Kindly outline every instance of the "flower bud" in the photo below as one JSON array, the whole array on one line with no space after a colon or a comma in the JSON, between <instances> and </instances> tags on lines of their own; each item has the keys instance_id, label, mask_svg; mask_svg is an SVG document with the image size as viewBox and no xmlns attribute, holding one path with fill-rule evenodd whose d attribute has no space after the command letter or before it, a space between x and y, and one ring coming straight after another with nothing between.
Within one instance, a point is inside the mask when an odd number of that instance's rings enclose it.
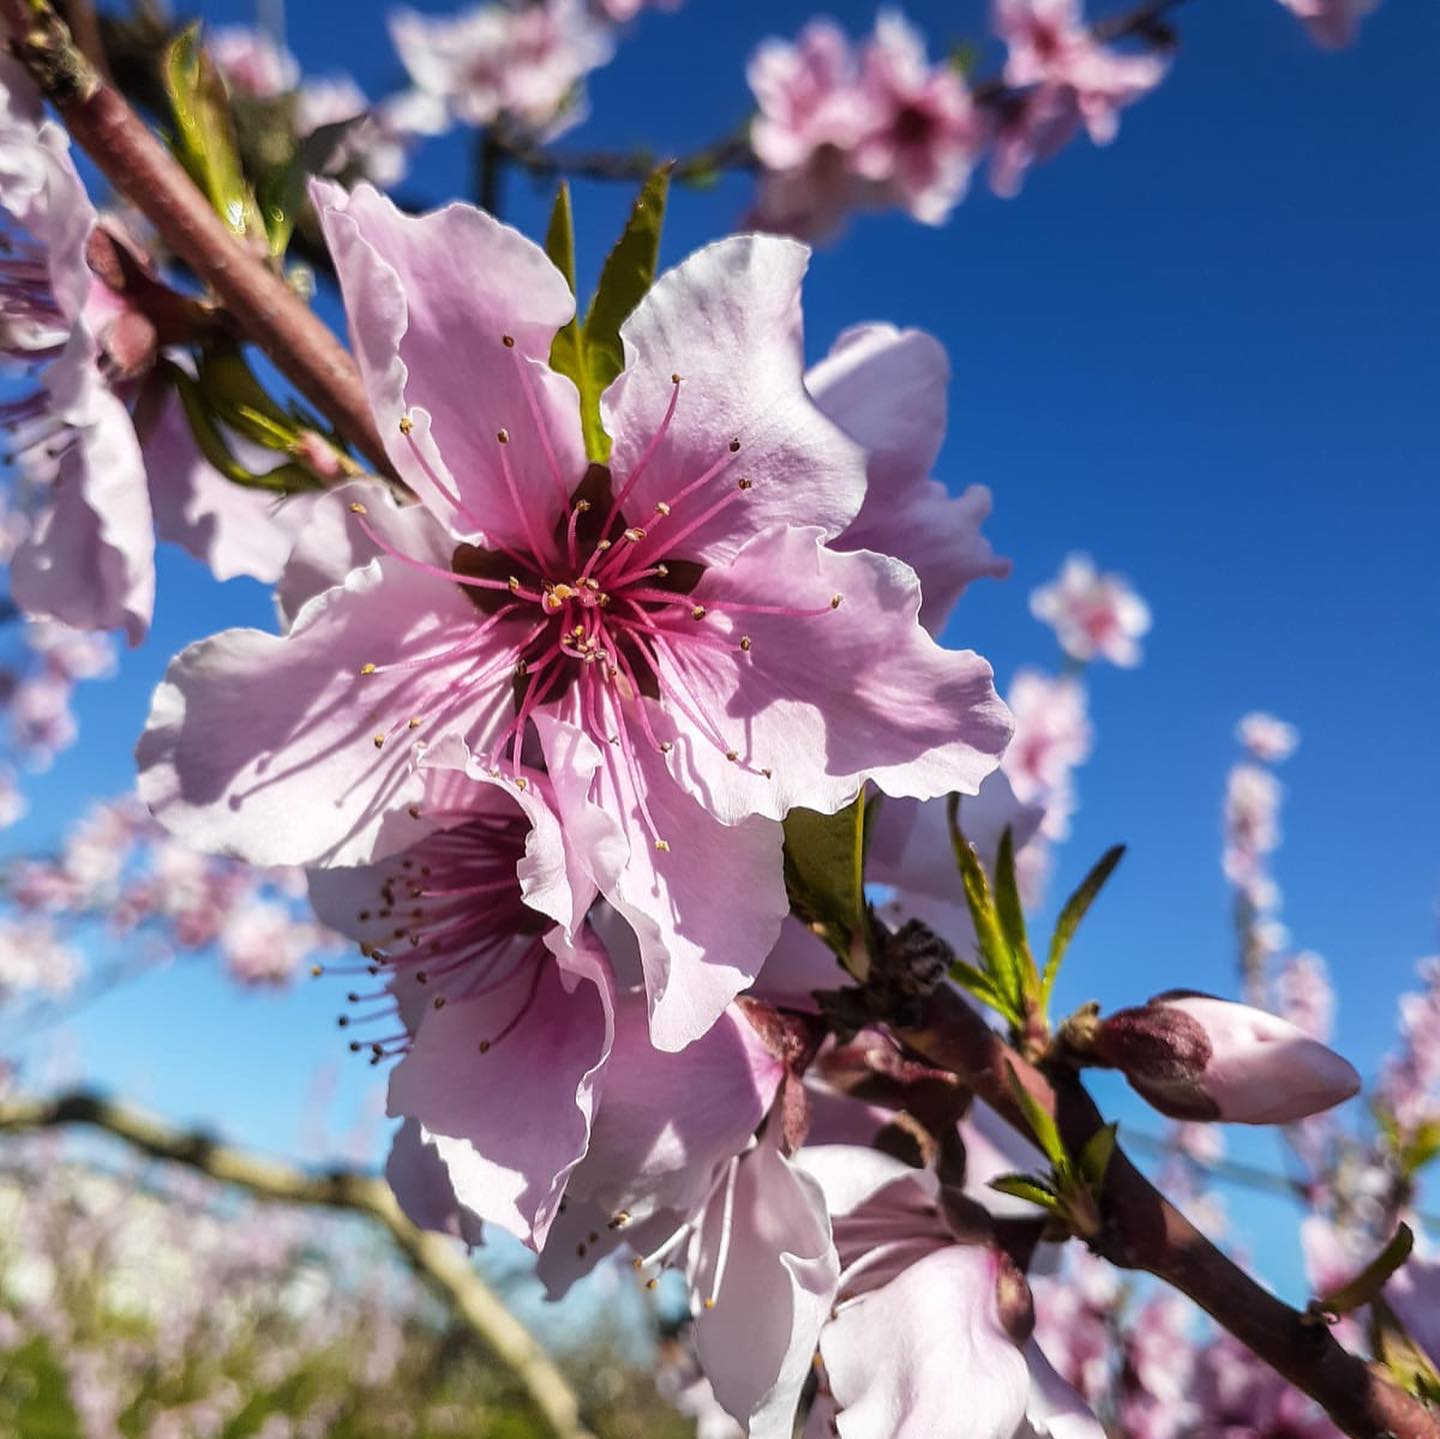
<instances>
[{"instance_id":1,"label":"flower bud","mask_svg":"<svg viewBox=\"0 0 1440 1439\"><path fill-rule=\"evenodd\" d=\"M1244 1005L1194 993L1175 991L1152 998L1146 1005L1117 1012L1100 1023L1093 1037L1093 1057L1124 1072L1134 1088L1161 1112L1173 1118L1259 1124L1287 1124L1326 1110L1356 1094L1361 1086L1358 1074L1346 1060L1278 1016Z\"/></svg>"}]
</instances>

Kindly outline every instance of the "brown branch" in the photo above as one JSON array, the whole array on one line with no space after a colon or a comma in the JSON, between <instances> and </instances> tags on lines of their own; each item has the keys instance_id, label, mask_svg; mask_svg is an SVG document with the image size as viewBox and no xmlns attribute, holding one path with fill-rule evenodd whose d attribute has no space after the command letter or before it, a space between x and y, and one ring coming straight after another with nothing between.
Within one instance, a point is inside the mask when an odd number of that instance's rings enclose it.
<instances>
[{"instance_id":1,"label":"brown branch","mask_svg":"<svg viewBox=\"0 0 1440 1439\"><path fill-rule=\"evenodd\" d=\"M15 1132L83 1124L104 1131L152 1157L190 1167L219 1182L241 1188L265 1200L365 1214L385 1226L416 1271L447 1301L488 1351L509 1370L557 1439L595 1439L580 1419L578 1399L566 1380L537 1342L468 1261L455 1240L417 1228L404 1215L385 1181L351 1169L311 1174L275 1160L227 1146L202 1133L181 1131L152 1116L82 1090L47 1101L17 1098L0 1101L0 1131Z\"/></svg>"},{"instance_id":2,"label":"brown branch","mask_svg":"<svg viewBox=\"0 0 1440 1439\"><path fill-rule=\"evenodd\" d=\"M1324 1327L1304 1322L1302 1314L1262 1287L1205 1238L1117 1148L1108 1168L1102 1196L1103 1229L1091 1248L1118 1267L1147 1271L1184 1293L1279 1374L1320 1403L1338 1427L1354 1439L1440 1439L1440 1416L1396 1385L1381 1368L1344 1349ZM1051 1078L1021 1057L955 991L941 987L928 998L919 1024L895 1032L904 1045L929 1063L951 1071L1022 1134L1029 1132L1009 1087L1006 1069L1011 1066L1028 1092L1056 1119L1069 1150L1076 1154L1104 1122L1090 1097L1073 1073Z\"/></svg>"},{"instance_id":3,"label":"brown branch","mask_svg":"<svg viewBox=\"0 0 1440 1439\"><path fill-rule=\"evenodd\" d=\"M9 29L11 50L64 119L70 133L115 188L149 219L170 249L210 288L245 334L382 474L390 470L354 361L330 330L265 260L242 247L179 165L116 89L105 81L79 50L66 27L46 0L0 0L0 16Z\"/></svg>"}]
</instances>

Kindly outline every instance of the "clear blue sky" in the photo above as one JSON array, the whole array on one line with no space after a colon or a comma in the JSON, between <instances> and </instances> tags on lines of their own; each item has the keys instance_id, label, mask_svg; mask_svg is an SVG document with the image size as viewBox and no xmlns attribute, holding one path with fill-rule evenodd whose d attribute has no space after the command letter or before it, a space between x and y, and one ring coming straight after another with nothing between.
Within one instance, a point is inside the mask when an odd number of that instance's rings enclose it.
<instances>
[{"instance_id":1,"label":"clear blue sky","mask_svg":"<svg viewBox=\"0 0 1440 1439\"><path fill-rule=\"evenodd\" d=\"M927 326L945 341L953 362L952 427L938 473L952 488L982 480L996 492L992 540L1016 561L1011 582L976 586L962 604L950 638L989 655L1004 682L1019 664L1055 662L1048 634L1028 616L1027 595L1074 547L1131 576L1156 615L1141 669L1092 676L1098 752L1079 778L1081 807L1053 887L1062 892L1109 842L1127 840L1131 853L1075 948L1060 1000L1121 1004L1174 985L1232 990L1234 944L1218 860L1220 795L1238 715L1263 706L1298 724L1305 741L1282 772L1288 793L1278 873L1295 942L1325 954L1341 992L1339 1045L1368 1072L1391 1037L1395 998L1421 955L1435 951L1440 871L1440 570L1434 558L1440 525L1440 297L1433 77L1440 9L1421 0L1386 0L1352 52L1320 53L1275 0L1195 0L1178 14L1185 42L1170 80L1124 118L1118 143L1104 151L1079 142L1006 203L978 188L945 228L931 232L897 217L861 219L845 242L816 256L806 297L809 346L818 356L842 327L871 318ZM195 964L107 1000L72 1025L79 1070L182 1119L205 1119L254 1144L295 1149L309 1074L341 1056L333 993L321 983L285 999L244 997ZM567 143L687 149L727 130L745 114L744 58L763 33L793 33L811 12L797 0L748 5L689 0L678 16L646 15L591 86L593 116ZM156 631L116 681L81 691L82 743L32 788L37 812L13 838L43 843L93 794L121 789L151 687L179 645L229 623L270 623L267 596L247 582L217 588L183 555L163 560ZM375 95L399 84L376 0L290 5L291 40L308 71L346 67ZM730 227L746 203L746 181L674 196L665 241L668 262ZM593 275L629 200L620 191L581 184L575 193L583 268ZM465 189L469 162L454 138L427 148L405 194L443 200ZM937 44L983 35L983 6L926 0L907 9ZM537 234L546 200L518 175L507 186L507 218ZM347 1066L340 1107L353 1113L377 1076ZM874 9L848 0L829 9L855 33L869 28ZM1274 1162L1271 1140L1238 1140L1235 1152ZM239 1L200 7L212 20L248 18ZM1295 1265L1281 1257L1269 1271L1293 1286Z\"/></svg>"}]
</instances>

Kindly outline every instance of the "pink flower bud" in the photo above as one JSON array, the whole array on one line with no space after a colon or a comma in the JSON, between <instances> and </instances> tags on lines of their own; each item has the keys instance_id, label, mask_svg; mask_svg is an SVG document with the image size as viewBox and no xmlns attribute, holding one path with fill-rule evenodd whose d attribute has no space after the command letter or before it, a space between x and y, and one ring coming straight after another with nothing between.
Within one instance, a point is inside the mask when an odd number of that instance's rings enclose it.
<instances>
[{"instance_id":1,"label":"pink flower bud","mask_svg":"<svg viewBox=\"0 0 1440 1439\"><path fill-rule=\"evenodd\" d=\"M1172 1117L1256 1124L1288 1124L1331 1108L1359 1092L1360 1077L1346 1060L1280 1017L1244 1005L1190 992L1175 991L1157 996L1143 1006L1117 1012L1100 1023L1094 1039L1094 1055L1104 1063L1122 1070L1134 1088L1159 1111Z\"/></svg>"}]
</instances>

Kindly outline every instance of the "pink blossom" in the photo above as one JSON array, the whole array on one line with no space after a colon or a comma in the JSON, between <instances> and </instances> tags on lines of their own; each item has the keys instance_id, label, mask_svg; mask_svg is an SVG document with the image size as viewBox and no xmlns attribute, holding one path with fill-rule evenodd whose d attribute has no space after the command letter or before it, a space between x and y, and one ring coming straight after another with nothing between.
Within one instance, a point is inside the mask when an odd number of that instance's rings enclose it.
<instances>
[{"instance_id":1,"label":"pink blossom","mask_svg":"<svg viewBox=\"0 0 1440 1439\"><path fill-rule=\"evenodd\" d=\"M73 989L84 969L80 956L63 941L49 922L28 916L12 920L0 918L0 997L8 999L38 995L54 998L63 997Z\"/></svg>"},{"instance_id":2,"label":"pink blossom","mask_svg":"<svg viewBox=\"0 0 1440 1439\"><path fill-rule=\"evenodd\" d=\"M1100 1439L1101 1427L1031 1339L1030 1292L1021 1274L977 1233L957 1235L943 1215L936 1177L872 1150L825 1146L802 1151L799 1161L821 1185L841 1266L837 1306L820 1333L819 1345L842 1439L1007 1439L1027 1433L1077 1439ZM963 1407L954 1403L957 1392L967 1396Z\"/></svg>"},{"instance_id":3,"label":"pink blossom","mask_svg":"<svg viewBox=\"0 0 1440 1439\"><path fill-rule=\"evenodd\" d=\"M1012 571L1010 561L997 557L979 529L992 508L989 489L975 484L955 498L930 474L939 454L947 423L948 359L940 342L923 331L872 323L847 330L837 339L828 356L806 373L806 388L820 408L867 451L867 491L861 510L835 544L838 549L872 549L905 561L916 571L922 586L921 623L938 635L967 585L981 577L1004 579Z\"/></svg>"},{"instance_id":4,"label":"pink blossom","mask_svg":"<svg viewBox=\"0 0 1440 1439\"><path fill-rule=\"evenodd\" d=\"M15 772L7 766L0 765L0 831L10 827L22 819L28 809L28 802L19 786Z\"/></svg>"},{"instance_id":5,"label":"pink blossom","mask_svg":"<svg viewBox=\"0 0 1440 1439\"><path fill-rule=\"evenodd\" d=\"M1379 0L1280 0L1305 26L1311 38L1317 45L1330 49L1345 48L1354 42L1359 29L1359 21L1378 7Z\"/></svg>"},{"instance_id":6,"label":"pink blossom","mask_svg":"<svg viewBox=\"0 0 1440 1439\"><path fill-rule=\"evenodd\" d=\"M882 11L862 57L861 86L878 121L867 129L851 160L856 173L876 187L885 200L906 210L914 218L930 225L942 224L964 193L983 138L983 128L961 74L951 65L930 66L922 37L895 11Z\"/></svg>"},{"instance_id":7,"label":"pink blossom","mask_svg":"<svg viewBox=\"0 0 1440 1439\"><path fill-rule=\"evenodd\" d=\"M300 81L300 66L294 55L270 34L262 29L241 25L225 25L206 30L204 37L205 49L233 93L254 100L271 100L293 91Z\"/></svg>"},{"instance_id":8,"label":"pink blossom","mask_svg":"<svg viewBox=\"0 0 1440 1439\"><path fill-rule=\"evenodd\" d=\"M1199 1413L1190 1393L1195 1365L1193 1334L1193 1309L1186 1299L1172 1292L1157 1292L1148 1297L1131 1318L1125 1332L1119 1415L1126 1439L1175 1439L1189 1432Z\"/></svg>"},{"instance_id":9,"label":"pink blossom","mask_svg":"<svg viewBox=\"0 0 1440 1439\"><path fill-rule=\"evenodd\" d=\"M1299 732L1294 726L1267 713L1257 711L1244 716L1237 725L1236 737L1253 758L1263 763L1279 763L1290 757L1300 743Z\"/></svg>"},{"instance_id":10,"label":"pink blossom","mask_svg":"<svg viewBox=\"0 0 1440 1439\"><path fill-rule=\"evenodd\" d=\"M1333 1032L1335 995L1330 983L1323 958L1314 952L1306 951L1289 958L1274 979L1275 1009L1280 1016L1317 1041L1328 1042Z\"/></svg>"},{"instance_id":11,"label":"pink blossom","mask_svg":"<svg viewBox=\"0 0 1440 1439\"><path fill-rule=\"evenodd\" d=\"M654 3L655 8L672 13L679 9L683 0L596 0L598 8L608 19L616 23L624 23L631 20L650 3Z\"/></svg>"},{"instance_id":12,"label":"pink blossom","mask_svg":"<svg viewBox=\"0 0 1440 1439\"><path fill-rule=\"evenodd\" d=\"M1440 957L1423 960L1417 969L1426 988L1403 995L1399 1003L1399 1021L1402 1042L1398 1053L1386 1057L1376 1102L1393 1117L1407 1135L1440 1115Z\"/></svg>"},{"instance_id":13,"label":"pink blossom","mask_svg":"<svg viewBox=\"0 0 1440 1439\"><path fill-rule=\"evenodd\" d=\"M1032 615L1053 627L1061 646L1069 656L1083 663L1101 657L1121 667L1133 667L1141 658L1138 641L1151 627L1149 608L1121 575L1098 573L1089 557L1075 553L1067 558L1057 579L1033 592L1030 601Z\"/></svg>"},{"instance_id":14,"label":"pink blossom","mask_svg":"<svg viewBox=\"0 0 1440 1439\"><path fill-rule=\"evenodd\" d=\"M1137 1091L1163 1113L1182 1119L1214 1119L1247 1124L1287 1124L1333 1107L1359 1092L1360 1077L1346 1060L1284 1020L1265 1011L1203 995L1177 992L1154 997L1146 1006L1120 1011L1102 1021L1096 1039L1096 1053L1107 1063L1122 1070Z\"/></svg>"},{"instance_id":15,"label":"pink blossom","mask_svg":"<svg viewBox=\"0 0 1440 1439\"><path fill-rule=\"evenodd\" d=\"M1277 1439L1339 1439L1339 1432L1314 1402L1293 1387L1230 1335L1224 1333L1207 1346L1201 1358L1196 1398L1202 1414L1194 1432L1199 1439Z\"/></svg>"},{"instance_id":16,"label":"pink blossom","mask_svg":"<svg viewBox=\"0 0 1440 1439\"><path fill-rule=\"evenodd\" d=\"M996 139L992 183L998 194L1016 194L1023 174L1034 161L1051 157L1083 127L1095 145L1110 144L1118 132L1118 111L1156 88L1167 69L1166 61L1154 55L1124 55L1101 44L1084 24L1078 0L994 0L994 29L1009 48L1003 80L1018 92L1003 112Z\"/></svg>"},{"instance_id":17,"label":"pink blossom","mask_svg":"<svg viewBox=\"0 0 1440 1439\"><path fill-rule=\"evenodd\" d=\"M23 680L17 685L8 702L9 717L15 746L26 757L32 768L47 769L55 754L73 744L77 736L76 724L70 709L71 687L68 682L49 675L41 674Z\"/></svg>"},{"instance_id":18,"label":"pink blossom","mask_svg":"<svg viewBox=\"0 0 1440 1439\"><path fill-rule=\"evenodd\" d=\"M574 386L546 365L553 333L574 311L568 286L537 246L466 205L414 219L363 185L352 194L316 189L356 330L365 378L392 461L424 503L400 510L372 485L325 497L328 514L297 546L289 604L305 599L286 638L234 631L186 650L160 688L140 753L143 792L162 820L190 843L266 863L361 862L404 846L436 823L425 815L418 754L438 755L448 735L485 770L516 776L533 727L562 818L596 885L639 934L656 1042L672 1049L701 1034L758 970L788 909L780 874L778 822L795 804L829 812L849 802L867 775L883 792L925 798L979 788L1009 734L983 659L940 649L918 624L919 586L908 566L870 552L838 553L826 545L857 513L865 492L862 453L813 406L802 385L798 290L808 253L793 242L758 236L719 241L658 281L622 329L628 368L603 399L614 448L609 469L586 466ZM268 696L234 723L233 687Z\"/></svg>"},{"instance_id":19,"label":"pink blossom","mask_svg":"<svg viewBox=\"0 0 1440 1439\"><path fill-rule=\"evenodd\" d=\"M451 16L430 16L402 8L389 18L392 41L416 88L442 101L456 118L467 125L486 125L506 119L551 139L580 120L586 111L582 87L585 74L610 60L614 43L607 28L589 15L580 0L540 0L528 5L484 4Z\"/></svg>"},{"instance_id":20,"label":"pink blossom","mask_svg":"<svg viewBox=\"0 0 1440 1439\"><path fill-rule=\"evenodd\" d=\"M294 978L300 967L322 944L322 934L314 924L297 920L290 907L273 900L253 898L230 911L217 935L229 973L245 985L284 985Z\"/></svg>"},{"instance_id":21,"label":"pink blossom","mask_svg":"<svg viewBox=\"0 0 1440 1439\"><path fill-rule=\"evenodd\" d=\"M321 174L334 175L349 173L371 180L381 188L391 187L404 178L409 166L409 152L418 138L442 133L449 123L443 102L420 89L399 93L373 105L349 75L306 78L294 94L294 121L297 138L304 140L328 125L345 127L321 165Z\"/></svg>"}]
</instances>

